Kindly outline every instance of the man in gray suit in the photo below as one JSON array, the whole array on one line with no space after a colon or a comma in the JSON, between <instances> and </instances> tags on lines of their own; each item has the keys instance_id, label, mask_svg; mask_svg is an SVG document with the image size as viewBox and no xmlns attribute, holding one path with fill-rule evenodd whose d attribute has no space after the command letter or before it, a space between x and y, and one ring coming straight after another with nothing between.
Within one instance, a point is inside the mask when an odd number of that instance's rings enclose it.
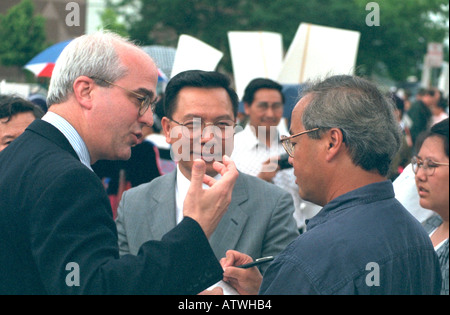
<instances>
[{"instance_id":1,"label":"man in gray suit","mask_svg":"<svg viewBox=\"0 0 450 315\"><path fill-rule=\"evenodd\" d=\"M123 194L118 210L116 224L118 229L120 254L137 254L141 245L148 240L159 240L166 233L177 225L183 218L183 204L190 181L193 160L200 157L207 163L206 173L217 180L220 176L213 168L214 161L221 161L224 154L230 156L234 145L234 130L239 98L231 87L228 78L217 72L195 71L182 72L170 80L166 88L165 102L164 107L166 116L161 120L166 137L166 141L171 144L174 157L178 162L177 170L152 181L129 190ZM293 217L294 207L291 195L278 187L252 176L240 173L233 190L231 204L209 241L215 255L219 259L225 256L227 250L232 249L245 253L255 259L278 254L299 235ZM263 265L259 268L264 272L268 265Z\"/></svg>"}]
</instances>

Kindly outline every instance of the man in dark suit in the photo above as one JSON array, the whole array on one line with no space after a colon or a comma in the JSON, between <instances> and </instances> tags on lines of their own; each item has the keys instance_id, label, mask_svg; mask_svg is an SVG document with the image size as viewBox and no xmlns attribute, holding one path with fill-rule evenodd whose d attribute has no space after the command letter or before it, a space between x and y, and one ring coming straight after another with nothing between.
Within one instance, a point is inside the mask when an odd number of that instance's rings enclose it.
<instances>
[{"instance_id":1,"label":"man in dark suit","mask_svg":"<svg viewBox=\"0 0 450 315\"><path fill-rule=\"evenodd\" d=\"M72 41L61 54L53 72L48 97L49 110L42 120L33 122L27 130L0 154L0 294L197 294L222 278L223 272L209 245L208 240L229 205L232 190L239 173L228 157L214 166L223 177L217 181L205 175L205 164L202 160L193 161L193 178L184 206L184 220L158 242L148 242L143 244L137 256L129 255L119 258L117 234L109 201L101 182L91 168L91 164L103 159L129 159L132 147L142 138L142 127L153 123L152 111L148 109L156 96L157 68L149 56L136 46L115 34L102 32L91 35L86 35ZM211 187L206 190L201 187L203 181Z\"/></svg>"}]
</instances>

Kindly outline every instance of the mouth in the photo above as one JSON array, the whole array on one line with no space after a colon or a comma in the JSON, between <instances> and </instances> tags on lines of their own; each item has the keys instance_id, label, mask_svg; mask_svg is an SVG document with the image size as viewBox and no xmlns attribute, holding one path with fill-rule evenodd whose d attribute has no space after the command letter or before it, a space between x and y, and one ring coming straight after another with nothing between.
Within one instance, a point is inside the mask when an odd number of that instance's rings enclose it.
<instances>
[{"instance_id":1,"label":"mouth","mask_svg":"<svg viewBox=\"0 0 450 315\"><path fill-rule=\"evenodd\" d=\"M191 156L199 157L206 162L221 161L223 157L217 154L211 154L203 152L199 153L193 152L192 151Z\"/></svg>"},{"instance_id":2,"label":"mouth","mask_svg":"<svg viewBox=\"0 0 450 315\"><path fill-rule=\"evenodd\" d=\"M133 147L142 143L144 139L144 138L142 133L133 133L132 136L133 136L132 143L132 147Z\"/></svg>"},{"instance_id":3,"label":"mouth","mask_svg":"<svg viewBox=\"0 0 450 315\"><path fill-rule=\"evenodd\" d=\"M427 196L425 195L429 194L429 191L421 186L419 186L418 189L419 196L422 197Z\"/></svg>"}]
</instances>

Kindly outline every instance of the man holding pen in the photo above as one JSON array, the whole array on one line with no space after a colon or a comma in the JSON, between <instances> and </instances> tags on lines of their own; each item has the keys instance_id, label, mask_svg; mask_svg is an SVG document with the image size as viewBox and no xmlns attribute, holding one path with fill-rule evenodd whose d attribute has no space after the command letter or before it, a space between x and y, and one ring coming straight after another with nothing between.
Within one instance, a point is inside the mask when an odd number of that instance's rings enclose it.
<instances>
[{"instance_id":1,"label":"man holding pen","mask_svg":"<svg viewBox=\"0 0 450 315\"><path fill-rule=\"evenodd\" d=\"M301 235L276 257L262 277L256 268L244 269L235 267L253 261L250 257L235 251L229 251L221 261L224 271L224 280L228 282L242 294L330 294L342 295L365 294L439 294L441 285L439 262L430 240L423 228L395 198L392 184L386 177L390 163L400 144L399 128L394 116L393 106L373 84L361 78L350 76L333 76L306 88L292 115L291 136L282 138L283 145L290 157L289 162L293 164L301 198L324 207L321 211L307 223L307 232Z\"/></svg>"}]
</instances>

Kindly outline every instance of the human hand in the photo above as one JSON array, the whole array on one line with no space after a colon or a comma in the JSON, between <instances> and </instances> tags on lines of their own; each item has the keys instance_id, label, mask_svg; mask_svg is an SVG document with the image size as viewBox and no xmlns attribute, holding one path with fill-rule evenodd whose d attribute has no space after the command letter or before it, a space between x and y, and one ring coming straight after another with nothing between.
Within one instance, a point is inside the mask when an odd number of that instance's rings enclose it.
<instances>
[{"instance_id":1,"label":"human hand","mask_svg":"<svg viewBox=\"0 0 450 315\"><path fill-rule=\"evenodd\" d=\"M234 250L230 250L226 252L226 257L220 260L221 265L224 270L224 281L228 283L232 286L237 290L239 294L244 295L257 295L262 282L263 278L257 267L247 268L249 269L236 268L239 266L245 264L250 263L254 260L249 256Z\"/></svg>"},{"instance_id":2,"label":"human hand","mask_svg":"<svg viewBox=\"0 0 450 315\"><path fill-rule=\"evenodd\" d=\"M268 182L271 182L276 175L278 173L279 169L278 161L279 157L272 157L265 161L262 165L262 167L260 173L256 176Z\"/></svg>"},{"instance_id":3,"label":"human hand","mask_svg":"<svg viewBox=\"0 0 450 315\"><path fill-rule=\"evenodd\" d=\"M232 191L235 183L239 175L234 163L228 156L223 156L223 164L217 161L213 163L213 169L222 175L221 179L217 181L211 177L205 174L206 168L205 161L198 159L194 161L191 176L191 182L184 204L184 216L190 217L198 222L202 228L205 234L208 238L211 236L227 209L231 201ZM210 189L203 189L202 184L204 183L208 185Z\"/></svg>"}]
</instances>

